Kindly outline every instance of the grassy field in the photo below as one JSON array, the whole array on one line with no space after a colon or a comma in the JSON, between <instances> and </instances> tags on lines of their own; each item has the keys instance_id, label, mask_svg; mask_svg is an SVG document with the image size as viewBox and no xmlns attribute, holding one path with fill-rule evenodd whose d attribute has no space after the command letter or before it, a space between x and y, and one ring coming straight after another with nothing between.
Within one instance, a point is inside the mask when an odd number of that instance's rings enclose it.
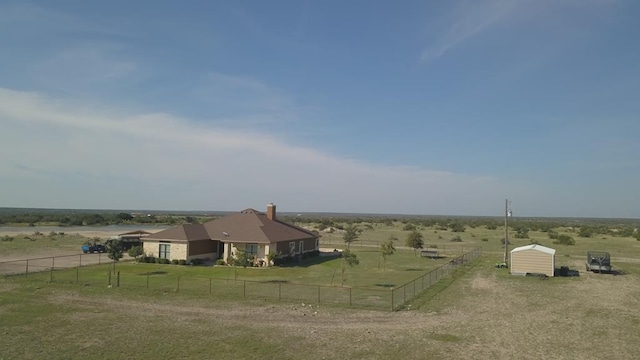
<instances>
[{"instance_id":1,"label":"grassy field","mask_svg":"<svg viewBox=\"0 0 640 360\"><path fill-rule=\"evenodd\" d=\"M153 291L139 286L108 288L106 284L84 286L73 283L74 273L69 273L71 281L44 282L2 277L0 282L0 359L36 358L57 359L78 358L93 359L205 357L231 359L261 358L274 359L324 359L420 359L431 358L464 359L514 358L519 359L573 359L605 356L617 359L635 359L640 351L640 259L640 242L632 238L601 236L580 239L569 227L559 230L574 237L576 246L553 245L546 233L529 232L531 239L556 249L557 266L566 265L581 271L580 277L540 279L510 276L507 269L494 269L493 264L502 258L501 231L476 228L460 233L427 228L421 230L427 243L453 256L467 248L483 246L483 257L459 269L410 302L405 311L389 312L320 305L313 302L277 302L256 298L241 300L225 299L195 292ZM348 284L375 288L385 284L399 284L437 262L414 256L412 251L404 249L389 258L386 271L381 271L377 246L391 235L398 237L400 246L408 234L398 223L393 226L378 225L364 231L352 248L361 260L361 264L348 271ZM146 264L118 264L119 269L143 279L149 274L172 270L165 276L209 276L270 281L305 282L312 284L335 284L339 279L337 259L306 266L272 269L201 268ZM586 273L583 266L586 250L605 250L611 252L614 268L624 270L620 276ZM322 236L321 247L341 246L341 233ZM528 244L530 239L512 239L512 247ZM459 234L463 242L449 241ZM107 270L102 264L99 271L103 277Z\"/></svg>"},{"instance_id":2,"label":"grassy field","mask_svg":"<svg viewBox=\"0 0 640 360\"><path fill-rule=\"evenodd\" d=\"M79 251L81 246L90 238L77 234L69 234L57 232L44 234L36 232L27 234L20 234L4 235L0 233L0 251L3 255L12 254L27 254L31 252L36 252L41 253L45 250Z\"/></svg>"}]
</instances>

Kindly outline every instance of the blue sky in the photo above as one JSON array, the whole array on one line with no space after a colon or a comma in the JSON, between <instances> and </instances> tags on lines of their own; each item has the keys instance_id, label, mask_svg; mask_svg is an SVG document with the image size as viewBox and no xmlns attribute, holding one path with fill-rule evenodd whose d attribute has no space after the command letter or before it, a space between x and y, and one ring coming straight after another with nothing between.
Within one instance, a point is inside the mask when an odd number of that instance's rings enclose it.
<instances>
[{"instance_id":1,"label":"blue sky","mask_svg":"<svg viewBox=\"0 0 640 360\"><path fill-rule=\"evenodd\" d=\"M511 200L515 216L640 217L640 144L637 140L640 129L640 42L640 2L601 0L523 1L122 1L4 1L0 1L0 206L25 207L200 210L236 210L276 203L280 211L308 211L465 215L502 215L505 197Z\"/></svg>"}]
</instances>

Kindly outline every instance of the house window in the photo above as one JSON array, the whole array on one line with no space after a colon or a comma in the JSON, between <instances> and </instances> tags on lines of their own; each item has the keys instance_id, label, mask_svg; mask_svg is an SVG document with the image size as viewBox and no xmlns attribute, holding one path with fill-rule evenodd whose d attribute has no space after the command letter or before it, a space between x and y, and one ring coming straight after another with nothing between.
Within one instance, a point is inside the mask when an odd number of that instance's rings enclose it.
<instances>
[{"instance_id":1,"label":"house window","mask_svg":"<svg viewBox=\"0 0 640 360\"><path fill-rule=\"evenodd\" d=\"M160 258L169 259L170 257L170 243L162 244L163 243L159 244L159 253L158 257Z\"/></svg>"},{"instance_id":2,"label":"house window","mask_svg":"<svg viewBox=\"0 0 640 360\"><path fill-rule=\"evenodd\" d=\"M258 245L256 244L247 244L246 247L246 252L249 257L257 256L258 252Z\"/></svg>"}]
</instances>

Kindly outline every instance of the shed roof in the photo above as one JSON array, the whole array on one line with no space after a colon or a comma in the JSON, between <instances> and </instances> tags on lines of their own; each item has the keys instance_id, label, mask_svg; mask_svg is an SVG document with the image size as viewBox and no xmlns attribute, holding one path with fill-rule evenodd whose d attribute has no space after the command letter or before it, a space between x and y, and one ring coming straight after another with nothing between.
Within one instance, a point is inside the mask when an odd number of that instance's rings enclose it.
<instances>
[{"instance_id":1,"label":"shed roof","mask_svg":"<svg viewBox=\"0 0 640 360\"><path fill-rule=\"evenodd\" d=\"M166 240L182 242L201 240L206 240L210 239L207 232L202 224L182 224L150 235L143 238L143 241L154 240Z\"/></svg>"},{"instance_id":2,"label":"shed roof","mask_svg":"<svg viewBox=\"0 0 640 360\"><path fill-rule=\"evenodd\" d=\"M515 248L511 251L511 253L529 250L534 250L546 253L551 255L555 255L556 250L551 248L547 247L537 244L532 244L528 245Z\"/></svg>"},{"instance_id":3,"label":"shed roof","mask_svg":"<svg viewBox=\"0 0 640 360\"><path fill-rule=\"evenodd\" d=\"M260 212L254 209L249 208L237 213L221 218L212 220L203 224L211 239L225 242L248 243L259 243L266 244L284 241L292 241L313 238L318 236L311 231L274 219L269 219L266 214Z\"/></svg>"}]
</instances>

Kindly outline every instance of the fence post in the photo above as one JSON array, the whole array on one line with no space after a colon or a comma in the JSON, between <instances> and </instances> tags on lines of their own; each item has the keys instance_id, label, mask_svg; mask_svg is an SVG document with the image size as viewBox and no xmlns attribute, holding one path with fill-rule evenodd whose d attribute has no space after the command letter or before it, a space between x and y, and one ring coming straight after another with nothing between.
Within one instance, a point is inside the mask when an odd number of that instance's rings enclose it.
<instances>
[{"instance_id":1,"label":"fence post","mask_svg":"<svg viewBox=\"0 0 640 360\"><path fill-rule=\"evenodd\" d=\"M121 286L120 285L120 271L118 271L117 274L117 287Z\"/></svg>"},{"instance_id":2,"label":"fence post","mask_svg":"<svg viewBox=\"0 0 640 360\"><path fill-rule=\"evenodd\" d=\"M243 296L246 300L246 280L243 280Z\"/></svg>"},{"instance_id":3,"label":"fence post","mask_svg":"<svg viewBox=\"0 0 640 360\"><path fill-rule=\"evenodd\" d=\"M349 291L349 305L351 308L352 304L352 289L350 286Z\"/></svg>"},{"instance_id":4,"label":"fence post","mask_svg":"<svg viewBox=\"0 0 640 360\"><path fill-rule=\"evenodd\" d=\"M318 304L320 304L321 298L320 294L321 290L321 289L319 285L318 286L317 290L318 289L317 295L318 293Z\"/></svg>"},{"instance_id":5,"label":"fence post","mask_svg":"<svg viewBox=\"0 0 640 360\"><path fill-rule=\"evenodd\" d=\"M29 265L29 261L27 258L26 263L26 270L25 277L28 277Z\"/></svg>"},{"instance_id":6,"label":"fence post","mask_svg":"<svg viewBox=\"0 0 640 360\"><path fill-rule=\"evenodd\" d=\"M213 279L209 278L209 294L213 293L212 292L212 280Z\"/></svg>"},{"instance_id":7,"label":"fence post","mask_svg":"<svg viewBox=\"0 0 640 360\"><path fill-rule=\"evenodd\" d=\"M82 266L82 254L80 254L79 257L79 266Z\"/></svg>"},{"instance_id":8,"label":"fence post","mask_svg":"<svg viewBox=\"0 0 640 360\"><path fill-rule=\"evenodd\" d=\"M108 276L108 285L110 286L112 285L111 276L111 272L109 269Z\"/></svg>"},{"instance_id":9,"label":"fence post","mask_svg":"<svg viewBox=\"0 0 640 360\"><path fill-rule=\"evenodd\" d=\"M179 292L180 288L180 276L178 276L177 279L177 292Z\"/></svg>"},{"instance_id":10,"label":"fence post","mask_svg":"<svg viewBox=\"0 0 640 360\"><path fill-rule=\"evenodd\" d=\"M76 282L78 285L79 281L79 267L76 267Z\"/></svg>"},{"instance_id":11,"label":"fence post","mask_svg":"<svg viewBox=\"0 0 640 360\"><path fill-rule=\"evenodd\" d=\"M395 310L394 301L394 290L392 287L391 292L391 311L394 311Z\"/></svg>"},{"instance_id":12,"label":"fence post","mask_svg":"<svg viewBox=\"0 0 640 360\"><path fill-rule=\"evenodd\" d=\"M278 301L281 301L281 287L282 283L279 282L278 285Z\"/></svg>"},{"instance_id":13,"label":"fence post","mask_svg":"<svg viewBox=\"0 0 640 360\"><path fill-rule=\"evenodd\" d=\"M52 269L56 268L55 267L55 257L52 257Z\"/></svg>"},{"instance_id":14,"label":"fence post","mask_svg":"<svg viewBox=\"0 0 640 360\"><path fill-rule=\"evenodd\" d=\"M406 285L404 285L403 288L403 304L406 303Z\"/></svg>"},{"instance_id":15,"label":"fence post","mask_svg":"<svg viewBox=\"0 0 640 360\"><path fill-rule=\"evenodd\" d=\"M146 287L148 290L149 286L149 277L150 277L149 273L147 273L146 282Z\"/></svg>"},{"instance_id":16,"label":"fence post","mask_svg":"<svg viewBox=\"0 0 640 360\"><path fill-rule=\"evenodd\" d=\"M53 266L50 271L50 282L53 282Z\"/></svg>"}]
</instances>

